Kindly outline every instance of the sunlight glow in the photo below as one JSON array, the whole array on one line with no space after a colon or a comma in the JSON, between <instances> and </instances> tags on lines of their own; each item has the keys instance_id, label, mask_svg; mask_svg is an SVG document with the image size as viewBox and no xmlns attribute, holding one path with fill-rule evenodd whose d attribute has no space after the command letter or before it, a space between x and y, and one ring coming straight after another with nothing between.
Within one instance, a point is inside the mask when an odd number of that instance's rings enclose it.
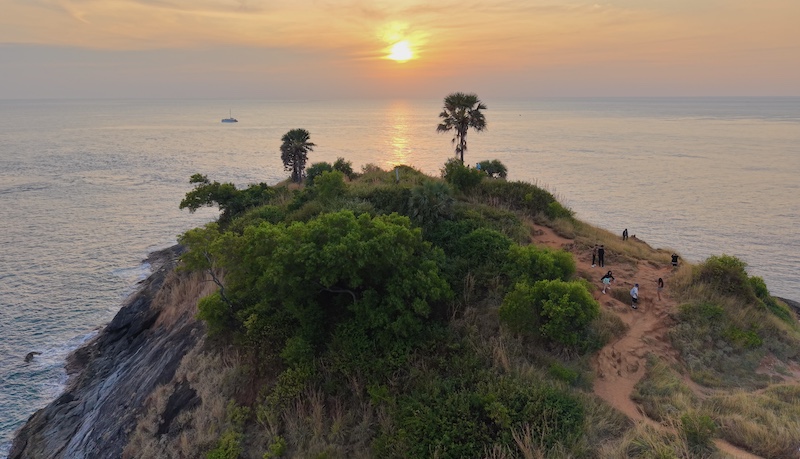
<instances>
[{"instance_id":1,"label":"sunlight glow","mask_svg":"<svg viewBox=\"0 0 800 459\"><path fill-rule=\"evenodd\" d=\"M412 50L408 41L404 40L394 44L391 48L390 53L387 57L392 60L399 62L405 62L413 58L414 54Z\"/></svg>"}]
</instances>

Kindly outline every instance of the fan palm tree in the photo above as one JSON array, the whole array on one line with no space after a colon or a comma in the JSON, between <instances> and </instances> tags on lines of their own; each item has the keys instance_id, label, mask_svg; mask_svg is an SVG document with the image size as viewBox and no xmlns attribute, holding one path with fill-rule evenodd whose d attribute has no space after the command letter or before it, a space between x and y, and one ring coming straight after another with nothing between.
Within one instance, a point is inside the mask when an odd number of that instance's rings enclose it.
<instances>
[{"instance_id":1,"label":"fan palm tree","mask_svg":"<svg viewBox=\"0 0 800 459\"><path fill-rule=\"evenodd\" d=\"M308 131L304 129L299 128L288 131L282 138L281 153L281 157L286 171L292 171L291 177L292 181L298 183L302 180L303 174L307 160L307 153L312 150L316 145L309 141L310 135Z\"/></svg>"},{"instance_id":2,"label":"fan palm tree","mask_svg":"<svg viewBox=\"0 0 800 459\"><path fill-rule=\"evenodd\" d=\"M455 152L456 157L460 157L462 164L464 160L464 153L467 149L466 137L468 129L471 128L478 132L483 131L486 127L486 122L484 114L480 111L488 108L478 99L477 94L469 94L458 92L448 95L444 100L444 110L438 115L443 120L437 127L437 132L447 132L451 130L456 131L451 143L456 144Z\"/></svg>"}]
</instances>

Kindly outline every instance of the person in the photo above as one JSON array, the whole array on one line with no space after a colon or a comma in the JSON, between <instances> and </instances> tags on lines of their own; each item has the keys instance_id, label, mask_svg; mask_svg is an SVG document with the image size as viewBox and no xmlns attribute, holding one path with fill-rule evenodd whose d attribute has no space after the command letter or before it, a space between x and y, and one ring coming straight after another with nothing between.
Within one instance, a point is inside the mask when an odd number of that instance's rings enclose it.
<instances>
[{"instance_id":1,"label":"person","mask_svg":"<svg viewBox=\"0 0 800 459\"><path fill-rule=\"evenodd\" d=\"M596 265L596 261L598 253L598 244L595 244L595 245L592 252L592 267L593 269Z\"/></svg>"},{"instance_id":2,"label":"person","mask_svg":"<svg viewBox=\"0 0 800 459\"><path fill-rule=\"evenodd\" d=\"M679 256L677 254L673 253L671 256L672 262L672 266L677 268Z\"/></svg>"},{"instance_id":3,"label":"person","mask_svg":"<svg viewBox=\"0 0 800 459\"><path fill-rule=\"evenodd\" d=\"M604 245L600 245L600 246L597 251L598 253L598 263L600 267L604 267L604 256L605 252Z\"/></svg>"},{"instance_id":4,"label":"person","mask_svg":"<svg viewBox=\"0 0 800 459\"><path fill-rule=\"evenodd\" d=\"M627 228L623 230L622 237L623 241L627 240L628 238L628 232Z\"/></svg>"},{"instance_id":5,"label":"person","mask_svg":"<svg viewBox=\"0 0 800 459\"><path fill-rule=\"evenodd\" d=\"M639 287L638 283L636 283L630 292L631 298L631 305L632 309L638 309L638 291Z\"/></svg>"},{"instance_id":6,"label":"person","mask_svg":"<svg viewBox=\"0 0 800 459\"><path fill-rule=\"evenodd\" d=\"M664 282L662 278L658 278L657 284L657 288L658 300L661 301L661 291L663 290L664 286Z\"/></svg>"},{"instance_id":7,"label":"person","mask_svg":"<svg viewBox=\"0 0 800 459\"><path fill-rule=\"evenodd\" d=\"M603 288L602 293L606 295L606 288L610 288L610 284L614 279L612 272L610 270L601 278L601 282L603 283Z\"/></svg>"}]
</instances>

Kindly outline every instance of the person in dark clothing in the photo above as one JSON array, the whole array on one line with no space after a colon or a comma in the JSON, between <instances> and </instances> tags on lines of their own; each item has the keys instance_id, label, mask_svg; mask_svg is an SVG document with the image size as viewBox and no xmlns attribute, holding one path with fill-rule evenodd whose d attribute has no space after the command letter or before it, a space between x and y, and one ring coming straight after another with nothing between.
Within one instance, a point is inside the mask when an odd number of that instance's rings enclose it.
<instances>
[{"instance_id":1,"label":"person in dark clothing","mask_svg":"<svg viewBox=\"0 0 800 459\"><path fill-rule=\"evenodd\" d=\"M623 230L622 237L623 241L627 240L628 238L628 232L627 228Z\"/></svg>"},{"instance_id":2,"label":"person in dark clothing","mask_svg":"<svg viewBox=\"0 0 800 459\"><path fill-rule=\"evenodd\" d=\"M671 256L672 262L672 266L677 268L679 256L677 254L673 253Z\"/></svg>"},{"instance_id":3,"label":"person in dark clothing","mask_svg":"<svg viewBox=\"0 0 800 459\"><path fill-rule=\"evenodd\" d=\"M664 286L664 282L662 278L660 276L657 281L657 288L658 300L661 301L661 291L663 290Z\"/></svg>"},{"instance_id":4,"label":"person in dark clothing","mask_svg":"<svg viewBox=\"0 0 800 459\"><path fill-rule=\"evenodd\" d=\"M600 245L600 246L597 251L598 253L598 263L600 267L604 267L604 256L605 252L604 245Z\"/></svg>"},{"instance_id":5,"label":"person in dark clothing","mask_svg":"<svg viewBox=\"0 0 800 459\"><path fill-rule=\"evenodd\" d=\"M598 253L598 246L596 243L595 245L592 252L592 267L594 268L596 265L596 261Z\"/></svg>"},{"instance_id":6,"label":"person in dark clothing","mask_svg":"<svg viewBox=\"0 0 800 459\"><path fill-rule=\"evenodd\" d=\"M614 279L612 272L610 270L601 278L601 282L603 283L603 288L602 293L605 294L607 289L610 288L611 283Z\"/></svg>"}]
</instances>

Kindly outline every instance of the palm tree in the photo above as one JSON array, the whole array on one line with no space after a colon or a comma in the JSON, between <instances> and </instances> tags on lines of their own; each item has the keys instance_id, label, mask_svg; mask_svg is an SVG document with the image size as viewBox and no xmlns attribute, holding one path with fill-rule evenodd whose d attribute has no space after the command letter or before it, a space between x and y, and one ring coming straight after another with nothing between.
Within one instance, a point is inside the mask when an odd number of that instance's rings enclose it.
<instances>
[{"instance_id":1,"label":"palm tree","mask_svg":"<svg viewBox=\"0 0 800 459\"><path fill-rule=\"evenodd\" d=\"M291 177L293 182L299 183L302 179L303 174L307 160L307 152L313 151L314 143L309 142L310 135L308 131L300 128L293 129L286 133L282 138L281 153L281 157L286 171L292 171Z\"/></svg>"},{"instance_id":2,"label":"palm tree","mask_svg":"<svg viewBox=\"0 0 800 459\"><path fill-rule=\"evenodd\" d=\"M486 127L486 122L485 117L481 111L488 108L478 99L477 94L468 94L458 92L448 95L444 100L444 110L438 115L443 120L437 127L437 132L446 132L452 130L456 130L451 143L456 144L455 152L457 157L459 157L463 165L464 153L467 149L467 145L466 140L467 132L470 127L478 132L483 131Z\"/></svg>"}]
</instances>

